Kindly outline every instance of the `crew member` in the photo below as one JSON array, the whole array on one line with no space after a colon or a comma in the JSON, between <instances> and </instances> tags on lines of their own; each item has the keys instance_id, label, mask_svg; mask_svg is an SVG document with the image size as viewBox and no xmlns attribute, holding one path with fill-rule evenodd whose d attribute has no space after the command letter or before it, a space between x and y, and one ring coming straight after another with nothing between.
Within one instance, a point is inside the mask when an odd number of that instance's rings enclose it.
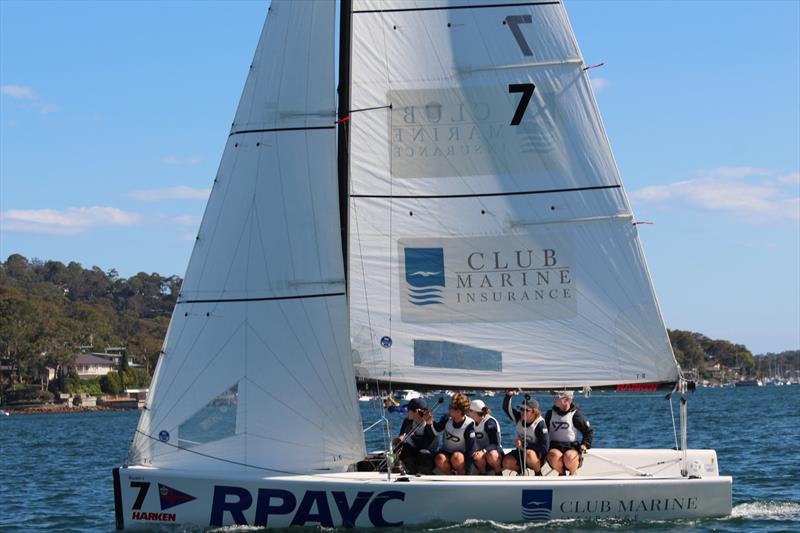
<instances>
[{"instance_id":1,"label":"crew member","mask_svg":"<svg viewBox=\"0 0 800 533\"><path fill-rule=\"evenodd\" d=\"M393 439L393 448L397 451L397 455L406 472L410 474L432 474L433 468L433 458L437 448L437 439L432 427L425 422L425 416L428 411L427 402L422 398L417 398L409 401L406 406L407 416L403 421L397 438Z\"/></svg>"},{"instance_id":2,"label":"crew member","mask_svg":"<svg viewBox=\"0 0 800 533\"><path fill-rule=\"evenodd\" d=\"M569 472L569 475L575 475L582 462L582 455L591 447L593 438L593 429L577 404L573 403L573 391L554 391L554 407L545 414L545 421L550 432L550 449L547 456L547 460L551 467L562 476ZM582 434L578 442L578 432Z\"/></svg>"},{"instance_id":3,"label":"crew member","mask_svg":"<svg viewBox=\"0 0 800 533\"><path fill-rule=\"evenodd\" d=\"M444 474L449 475L453 473L457 475L463 475L470 471L476 447L474 421L466 416L470 407L470 401L467 396L457 392L452 398L449 408L449 415L443 415L438 422L433 423L432 416L429 411L426 420L432 425L435 432L443 434L443 446L435 457L435 466Z\"/></svg>"},{"instance_id":4,"label":"crew member","mask_svg":"<svg viewBox=\"0 0 800 533\"><path fill-rule=\"evenodd\" d=\"M487 474L487 466L496 475L502 475L502 468L501 464L503 453L501 446L501 434L499 422L491 415L491 411L481 399L471 401L469 415L475 423L475 430L477 450L473 455L474 464L480 475Z\"/></svg>"},{"instance_id":5,"label":"crew member","mask_svg":"<svg viewBox=\"0 0 800 533\"><path fill-rule=\"evenodd\" d=\"M526 467L532 469L537 476L542 476L541 469L548 451L550 438L545 421L541 415L538 402L532 398L527 399L522 405L520 410L513 410L511 406L511 400L515 392L510 390L506 394L503 403L503 409L512 421L516 423L515 430L515 449L506 453L503 458L503 468L513 470L520 474L524 471L520 460L523 456Z\"/></svg>"}]
</instances>

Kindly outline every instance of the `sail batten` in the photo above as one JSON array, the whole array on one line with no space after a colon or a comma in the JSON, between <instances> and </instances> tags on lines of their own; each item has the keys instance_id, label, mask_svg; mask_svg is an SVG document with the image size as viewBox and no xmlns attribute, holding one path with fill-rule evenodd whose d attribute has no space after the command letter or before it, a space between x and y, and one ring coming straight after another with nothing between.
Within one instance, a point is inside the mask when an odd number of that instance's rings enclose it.
<instances>
[{"instance_id":1,"label":"sail batten","mask_svg":"<svg viewBox=\"0 0 800 533\"><path fill-rule=\"evenodd\" d=\"M596 107L583 60L561 2L481 2L393 0L354 0L352 79L352 108L366 108L385 100L391 108L350 117L351 212L350 285L351 334L357 375L362 378L422 385L485 387L609 386L621 383L674 382L679 376L639 243L633 216Z\"/></svg>"}]
</instances>

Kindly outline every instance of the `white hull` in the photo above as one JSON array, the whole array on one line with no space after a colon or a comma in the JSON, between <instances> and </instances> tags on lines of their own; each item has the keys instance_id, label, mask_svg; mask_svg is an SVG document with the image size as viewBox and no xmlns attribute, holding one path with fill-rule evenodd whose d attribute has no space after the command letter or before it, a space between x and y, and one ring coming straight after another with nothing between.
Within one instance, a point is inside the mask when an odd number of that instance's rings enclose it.
<instances>
[{"instance_id":1,"label":"white hull","mask_svg":"<svg viewBox=\"0 0 800 533\"><path fill-rule=\"evenodd\" d=\"M393 476L389 481L385 473L346 473L265 477L231 472L218 475L142 467L124 467L115 471L115 501L118 528L162 527L166 524L189 524L203 527L239 524L272 527L303 525L334 527L375 527L408 525L439 521L460 523L468 519L519 522L568 518L592 519L613 518L642 521L728 515L731 510L731 477L718 475L715 451L690 449L689 456L701 478L683 478L678 474L677 452L670 450L596 450L596 457L588 456L576 477L492 476ZM652 478L630 475L629 466L652 473ZM610 462L623 460L628 467L615 466Z\"/></svg>"}]
</instances>

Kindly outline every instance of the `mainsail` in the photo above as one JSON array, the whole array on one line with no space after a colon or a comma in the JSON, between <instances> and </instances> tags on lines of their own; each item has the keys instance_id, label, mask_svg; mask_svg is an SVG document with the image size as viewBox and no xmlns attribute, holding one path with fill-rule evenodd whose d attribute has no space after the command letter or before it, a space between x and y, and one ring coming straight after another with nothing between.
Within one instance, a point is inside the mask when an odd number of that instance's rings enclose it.
<instances>
[{"instance_id":1,"label":"mainsail","mask_svg":"<svg viewBox=\"0 0 800 533\"><path fill-rule=\"evenodd\" d=\"M679 374L648 273L631 211L595 102L585 65L562 4L556 1L354 0L352 19L352 85L350 129L350 212L349 279L352 343L357 374L363 378L445 386L534 388L676 381Z\"/></svg>"},{"instance_id":2,"label":"mainsail","mask_svg":"<svg viewBox=\"0 0 800 533\"><path fill-rule=\"evenodd\" d=\"M365 455L350 352L337 194L334 70L335 3L273 1L260 39L191 258L150 393L131 451L131 461L137 464L234 472L248 469L264 474L342 470Z\"/></svg>"}]
</instances>

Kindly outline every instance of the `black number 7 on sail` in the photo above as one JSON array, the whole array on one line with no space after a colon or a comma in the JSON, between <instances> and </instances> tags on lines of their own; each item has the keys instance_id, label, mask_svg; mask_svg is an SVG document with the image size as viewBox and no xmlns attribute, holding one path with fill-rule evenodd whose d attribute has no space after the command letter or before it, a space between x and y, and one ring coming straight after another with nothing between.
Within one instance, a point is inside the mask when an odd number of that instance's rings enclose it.
<instances>
[{"instance_id":1,"label":"black number 7 on sail","mask_svg":"<svg viewBox=\"0 0 800 533\"><path fill-rule=\"evenodd\" d=\"M535 85L532 83L527 83L523 84L509 84L509 93L523 93L518 105L510 125L514 126L519 125L521 122L530 100L535 89Z\"/></svg>"}]
</instances>

